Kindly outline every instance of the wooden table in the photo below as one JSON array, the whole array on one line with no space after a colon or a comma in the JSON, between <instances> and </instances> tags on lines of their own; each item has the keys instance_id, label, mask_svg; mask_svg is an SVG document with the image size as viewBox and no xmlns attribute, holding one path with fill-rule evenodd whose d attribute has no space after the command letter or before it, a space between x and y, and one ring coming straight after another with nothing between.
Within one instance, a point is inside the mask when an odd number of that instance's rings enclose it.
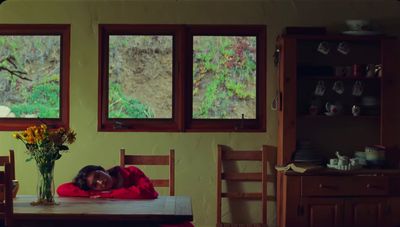
<instances>
[{"instance_id":1,"label":"wooden table","mask_svg":"<svg viewBox=\"0 0 400 227\"><path fill-rule=\"evenodd\" d=\"M192 221L193 219L191 201L190 197L184 196L162 196L153 200L133 200L111 199L99 199L68 197L59 197L55 199L58 205L48 206L33 206L29 204L35 200L36 196L29 196L19 195L14 201L14 216L15 222L36 222L41 220L64 221L122 221L132 223L142 222L161 223Z\"/></svg>"}]
</instances>

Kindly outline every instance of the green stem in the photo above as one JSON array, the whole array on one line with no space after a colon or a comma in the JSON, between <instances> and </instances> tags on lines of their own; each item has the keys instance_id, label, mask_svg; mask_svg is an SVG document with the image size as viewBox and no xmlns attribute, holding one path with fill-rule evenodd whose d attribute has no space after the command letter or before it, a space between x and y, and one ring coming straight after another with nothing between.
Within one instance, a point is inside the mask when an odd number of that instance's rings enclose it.
<instances>
[{"instance_id":1,"label":"green stem","mask_svg":"<svg viewBox=\"0 0 400 227\"><path fill-rule=\"evenodd\" d=\"M37 187L38 193L38 202L43 202L50 203L54 202L54 183L53 179L54 179L53 175L54 165L54 161L46 161L42 163L37 163L40 175L39 177L38 188Z\"/></svg>"}]
</instances>

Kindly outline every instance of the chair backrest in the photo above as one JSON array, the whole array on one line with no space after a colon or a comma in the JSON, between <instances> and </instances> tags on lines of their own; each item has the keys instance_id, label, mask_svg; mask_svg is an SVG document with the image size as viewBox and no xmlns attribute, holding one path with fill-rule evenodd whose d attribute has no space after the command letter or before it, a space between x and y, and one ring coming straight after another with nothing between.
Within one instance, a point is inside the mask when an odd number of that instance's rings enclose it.
<instances>
[{"instance_id":1,"label":"chair backrest","mask_svg":"<svg viewBox=\"0 0 400 227\"><path fill-rule=\"evenodd\" d=\"M4 166L6 163L10 163L11 164L11 168L10 175L12 180L15 180L15 165L14 150L10 149L9 152L9 156L0 156L0 166Z\"/></svg>"},{"instance_id":2,"label":"chair backrest","mask_svg":"<svg viewBox=\"0 0 400 227\"><path fill-rule=\"evenodd\" d=\"M11 173L12 169L10 163L5 163L4 166L4 170L0 170L0 185L3 189L4 195L3 197L0 201L0 213L4 218L4 226L9 227L7 226L12 226L13 220L13 207L12 188L12 184Z\"/></svg>"},{"instance_id":3,"label":"chair backrest","mask_svg":"<svg viewBox=\"0 0 400 227\"><path fill-rule=\"evenodd\" d=\"M125 167L123 166L130 165L164 165L169 167L169 179L150 179L155 187L169 187L169 195L175 195L175 153L174 149L170 149L169 155L131 155L133 154L128 155L125 153L125 149L120 149L120 166Z\"/></svg>"},{"instance_id":4,"label":"chair backrest","mask_svg":"<svg viewBox=\"0 0 400 227\"><path fill-rule=\"evenodd\" d=\"M267 226L267 200L273 200L273 197L267 195L267 181L274 182L276 174L273 167L275 163L276 155L276 147L268 146L264 145L262 150L241 151L237 150L233 150L226 146L218 145L217 179L217 227L226 226ZM254 224L241 224L223 223L221 214L222 206L222 198L249 200L261 200L262 222ZM223 169L223 163L226 161L257 161L261 163L261 172L231 172L227 169ZM225 192L222 191L222 182L223 180L227 182L231 181L240 182L261 182L261 192L232 192L228 191L228 186ZM270 163L272 174L267 177L267 163Z\"/></svg>"}]
</instances>

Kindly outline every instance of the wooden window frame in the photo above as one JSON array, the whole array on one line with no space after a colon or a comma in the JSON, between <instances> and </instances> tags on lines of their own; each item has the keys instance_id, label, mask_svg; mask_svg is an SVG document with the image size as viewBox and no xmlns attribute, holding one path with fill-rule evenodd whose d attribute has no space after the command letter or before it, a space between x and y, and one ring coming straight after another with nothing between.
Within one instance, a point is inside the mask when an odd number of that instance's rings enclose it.
<instances>
[{"instance_id":1,"label":"wooden window frame","mask_svg":"<svg viewBox=\"0 0 400 227\"><path fill-rule=\"evenodd\" d=\"M160 132L164 131L175 132L266 132L266 126L266 25L147 25L116 24L99 24L99 75L98 108L98 131L113 132ZM173 108L172 119L142 119L108 118L108 67L109 35L173 35L173 93L172 98ZM257 76L256 81L257 85L256 96L256 119L192 119L192 98L193 78L192 74L193 60L193 50L192 41L194 35L211 35L220 36L224 35L237 36L256 36L257 44L256 63Z\"/></svg>"},{"instance_id":2,"label":"wooden window frame","mask_svg":"<svg viewBox=\"0 0 400 227\"><path fill-rule=\"evenodd\" d=\"M60 49L60 107L59 118L55 119L49 118L0 118L0 131L23 130L32 125L36 125L44 123L50 128L55 128L62 127L69 128L69 88L70 66L70 24L0 24L0 35L27 35L25 36L34 35L60 35L61 44Z\"/></svg>"},{"instance_id":3,"label":"wooden window frame","mask_svg":"<svg viewBox=\"0 0 400 227\"><path fill-rule=\"evenodd\" d=\"M180 105L182 97L181 92L181 85L178 81L182 81L181 77L182 73L178 67L182 57L179 53L181 40L181 29L179 26L171 25L136 25L106 24L99 24L99 99L98 124L98 131L114 131L121 132L125 131L129 132L136 131L178 131L181 126L180 121L182 114L181 105ZM142 119L108 118L108 86L109 82L108 78L109 54L109 35L173 35L173 59L172 74L173 78L172 87L172 119Z\"/></svg>"},{"instance_id":4,"label":"wooden window frame","mask_svg":"<svg viewBox=\"0 0 400 227\"><path fill-rule=\"evenodd\" d=\"M190 59L188 65L187 77L185 89L186 102L185 128L187 131L204 132L262 132L266 130L266 27L262 25L196 25L188 27L187 38L188 53L186 59ZM256 52L256 107L256 119L193 119L192 115L193 111L192 103L193 85L193 36L203 36L256 36L257 47Z\"/></svg>"}]
</instances>

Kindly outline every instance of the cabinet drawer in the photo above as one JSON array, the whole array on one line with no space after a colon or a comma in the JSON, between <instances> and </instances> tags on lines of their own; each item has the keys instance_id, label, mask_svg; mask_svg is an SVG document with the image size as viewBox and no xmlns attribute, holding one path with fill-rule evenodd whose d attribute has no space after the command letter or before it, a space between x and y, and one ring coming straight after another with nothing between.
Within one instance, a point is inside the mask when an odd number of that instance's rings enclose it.
<instances>
[{"instance_id":1,"label":"cabinet drawer","mask_svg":"<svg viewBox=\"0 0 400 227\"><path fill-rule=\"evenodd\" d=\"M387 195L389 190L388 189L389 182L387 177L383 176L316 176L302 176L301 183L301 192L302 196L348 196Z\"/></svg>"}]
</instances>

